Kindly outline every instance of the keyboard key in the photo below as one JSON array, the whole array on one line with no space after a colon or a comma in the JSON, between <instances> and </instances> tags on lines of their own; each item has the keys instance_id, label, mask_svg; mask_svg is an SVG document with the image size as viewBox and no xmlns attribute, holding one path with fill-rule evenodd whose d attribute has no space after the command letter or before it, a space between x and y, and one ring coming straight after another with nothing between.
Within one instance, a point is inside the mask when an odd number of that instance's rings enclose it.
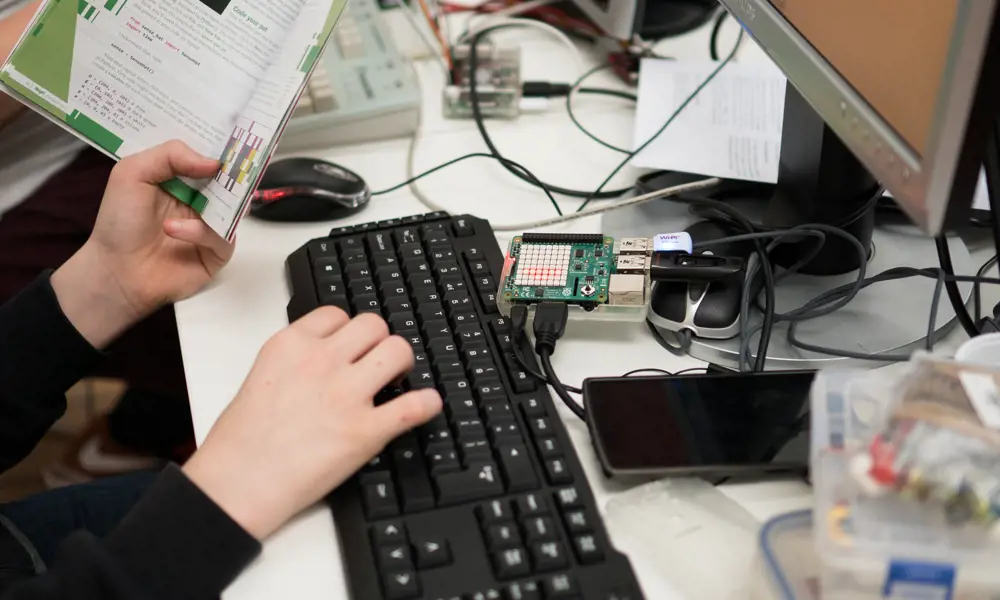
<instances>
[{"instance_id":1,"label":"keyboard key","mask_svg":"<svg viewBox=\"0 0 1000 600\"><path fill-rule=\"evenodd\" d=\"M462 395L467 395L471 387L466 379L459 379L457 380L449 380L445 381L439 386L442 396L446 400L455 396Z\"/></svg>"},{"instance_id":2,"label":"keyboard key","mask_svg":"<svg viewBox=\"0 0 1000 600\"><path fill-rule=\"evenodd\" d=\"M418 231L416 227L406 226L408 227L402 227L393 231L392 237L397 246L401 247L408 244L418 244L420 240Z\"/></svg>"},{"instance_id":3,"label":"keyboard key","mask_svg":"<svg viewBox=\"0 0 1000 600\"><path fill-rule=\"evenodd\" d=\"M547 417L533 418L529 422L529 427L532 433L533 437L537 440L547 437L554 437L554 432L550 423Z\"/></svg>"},{"instance_id":4,"label":"keyboard key","mask_svg":"<svg viewBox=\"0 0 1000 600\"><path fill-rule=\"evenodd\" d=\"M418 308L425 304L441 305L441 297L435 290L427 289L416 289L413 294L413 299Z\"/></svg>"},{"instance_id":5,"label":"keyboard key","mask_svg":"<svg viewBox=\"0 0 1000 600\"><path fill-rule=\"evenodd\" d=\"M470 312L468 313L455 313L450 316L450 321L453 326L457 328L466 325L476 325L479 321L478 315L474 312Z\"/></svg>"},{"instance_id":6,"label":"keyboard key","mask_svg":"<svg viewBox=\"0 0 1000 600\"><path fill-rule=\"evenodd\" d=\"M521 400L521 404L524 409L525 414L529 420L533 420L533 418L544 417L547 413L543 403L538 396L532 396Z\"/></svg>"},{"instance_id":7,"label":"keyboard key","mask_svg":"<svg viewBox=\"0 0 1000 600\"><path fill-rule=\"evenodd\" d=\"M415 541L414 546L416 553L416 562L417 568L423 570L447 565L452 562L451 552L446 539L434 537Z\"/></svg>"},{"instance_id":8,"label":"keyboard key","mask_svg":"<svg viewBox=\"0 0 1000 600\"><path fill-rule=\"evenodd\" d=\"M416 215L411 215L401 218L400 221L405 225L411 225L420 223L425 220L426 216L421 214Z\"/></svg>"},{"instance_id":9,"label":"keyboard key","mask_svg":"<svg viewBox=\"0 0 1000 600\"><path fill-rule=\"evenodd\" d=\"M446 294L450 292L462 291L466 291L466 286L465 282L459 279L453 279L440 282L441 291Z\"/></svg>"},{"instance_id":10,"label":"keyboard key","mask_svg":"<svg viewBox=\"0 0 1000 600\"><path fill-rule=\"evenodd\" d=\"M561 512L565 512L570 509L581 508L583 503L577 490L575 487L569 487L558 490L556 493L556 501Z\"/></svg>"},{"instance_id":11,"label":"keyboard key","mask_svg":"<svg viewBox=\"0 0 1000 600\"><path fill-rule=\"evenodd\" d=\"M398 254L400 258L404 263L408 260L414 258L418 258L423 259L425 252L422 246L418 243L409 243L407 244L401 244L399 247Z\"/></svg>"},{"instance_id":12,"label":"keyboard key","mask_svg":"<svg viewBox=\"0 0 1000 600\"><path fill-rule=\"evenodd\" d=\"M484 311L488 314L494 314L499 313L499 307L497 306L496 293L494 292L485 292L480 295L480 299L483 305Z\"/></svg>"},{"instance_id":13,"label":"keyboard key","mask_svg":"<svg viewBox=\"0 0 1000 600\"><path fill-rule=\"evenodd\" d=\"M558 533L551 518L547 517L533 517L522 522L525 533L527 543L558 540Z\"/></svg>"},{"instance_id":14,"label":"keyboard key","mask_svg":"<svg viewBox=\"0 0 1000 600\"><path fill-rule=\"evenodd\" d=\"M325 256L313 261L313 271L315 279L318 281L328 277L338 277L342 274L339 261L335 254L332 256Z\"/></svg>"},{"instance_id":15,"label":"keyboard key","mask_svg":"<svg viewBox=\"0 0 1000 600\"><path fill-rule=\"evenodd\" d=\"M443 381L451 379L459 379L464 378L465 374L464 364L460 361L454 360L455 361L435 362L433 369L438 379Z\"/></svg>"},{"instance_id":16,"label":"keyboard key","mask_svg":"<svg viewBox=\"0 0 1000 600\"><path fill-rule=\"evenodd\" d=\"M506 399L506 394L502 385L497 378L492 380L486 380L479 383L474 390L477 397L481 402L485 402L496 399Z\"/></svg>"},{"instance_id":17,"label":"keyboard key","mask_svg":"<svg viewBox=\"0 0 1000 600\"><path fill-rule=\"evenodd\" d=\"M501 446L498 451L498 463L508 491L515 492L534 489L538 487L538 481L525 446L517 444L506 446Z\"/></svg>"},{"instance_id":18,"label":"keyboard key","mask_svg":"<svg viewBox=\"0 0 1000 600\"><path fill-rule=\"evenodd\" d=\"M383 584L386 600L408 600L412 598L418 598L421 594L421 589L415 572L411 570L399 572L390 573L383 576Z\"/></svg>"},{"instance_id":19,"label":"keyboard key","mask_svg":"<svg viewBox=\"0 0 1000 600\"><path fill-rule=\"evenodd\" d=\"M551 541L538 543L531 546L531 551L532 561L535 567L536 571L550 571L565 568L568 564L568 557L566 553L565 545L559 541Z\"/></svg>"},{"instance_id":20,"label":"keyboard key","mask_svg":"<svg viewBox=\"0 0 1000 600\"><path fill-rule=\"evenodd\" d=\"M453 249L450 239L444 233L435 233L426 237L425 242L428 251L440 250L444 251Z\"/></svg>"},{"instance_id":21,"label":"keyboard key","mask_svg":"<svg viewBox=\"0 0 1000 600\"><path fill-rule=\"evenodd\" d=\"M585 510L572 510L564 514L564 520L568 531L572 534L586 533L592 531L592 526Z\"/></svg>"},{"instance_id":22,"label":"keyboard key","mask_svg":"<svg viewBox=\"0 0 1000 600\"><path fill-rule=\"evenodd\" d=\"M387 320L392 333L398 335L410 335L419 332L415 315L413 313L401 312L389 313L391 315Z\"/></svg>"},{"instance_id":23,"label":"keyboard key","mask_svg":"<svg viewBox=\"0 0 1000 600\"><path fill-rule=\"evenodd\" d=\"M395 253L396 248L389 233L385 231L377 231L366 234L366 239L369 252L374 255L381 253Z\"/></svg>"},{"instance_id":24,"label":"keyboard key","mask_svg":"<svg viewBox=\"0 0 1000 600\"><path fill-rule=\"evenodd\" d=\"M354 226L341 226L330 230L329 237L337 237L347 235L354 232Z\"/></svg>"},{"instance_id":25,"label":"keyboard key","mask_svg":"<svg viewBox=\"0 0 1000 600\"><path fill-rule=\"evenodd\" d=\"M363 279L361 280L356 280L349 283L349 289L353 297L362 296L370 296L375 297L377 288L371 279Z\"/></svg>"},{"instance_id":26,"label":"keyboard key","mask_svg":"<svg viewBox=\"0 0 1000 600\"><path fill-rule=\"evenodd\" d=\"M351 251L341 256L342 263L346 266L359 265L363 266L368 264L369 260L367 255L362 251Z\"/></svg>"},{"instance_id":27,"label":"keyboard key","mask_svg":"<svg viewBox=\"0 0 1000 600\"><path fill-rule=\"evenodd\" d=\"M436 266L443 261L456 261L456 256L454 252L450 250L435 250L429 253L428 255L432 264Z\"/></svg>"},{"instance_id":28,"label":"keyboard key","mask_svg":"<svg viewBox=\"0 0 1000 600\"><path fill-rule=\"evenodd\" d=\"M435 362L445 359L447 357L457 356L458 350L457 346L451 339L437 338L439 339L434 339L429 342L427 348Z\"/></svg>"},{"instance_id":29,"label":"keyboard key","mask_svg":"<svg viewBox=\"0 0 1000 600\"><path fill-rule=\"evenodd\" d=\"M485 590L472 593L464 596L464 600L502 600L501 594L499 590L494 588L492 588Z\"/></svg>"},{"instance_id":30,"label":"keyboard key","mask_svg":"<svg viewBox=\"0 0 1000 600\"><path fill-rule=\"evenodd\" d=\"M593 564L604 560L604 552L598 545L596 538L591 534L587 534L574 537L573 540L574 551L578 559L581 564Z\"/></svg>"},{"instance_id":31,"label":"keyboard key","mask_svg":"<svg viewBox=\"0 0 1000 600\"><path fill-rule=\"evenodd\" d=\"M455 333L456 338L458 339L461 347L463 347L468 344L483 342L486 339L484 333L478 324L468 324L456 328Z\"/></svg>"},{"instance_id":32,"label":"keyboard key","mask_svg":"<svg viewBox=\"0 0 1000 600\"><path fill-rule=\"evenodd\" d=\"M515 502L515 507L518 517L522 519L545 515L549 514L549 508L545 498L535 493L530 493L519 497Z\"/></svg>"},{"instance_id":33,"label":"keyboard key","mask_svg":"<svg viewBox=\"0 0 1000 600\"><path fill-rule=\"evenodd\" d=\"M332 258L336 259L337 253L334 242L328 240L316 240L308 243L308 254L314 265L318 263L321 259L328 258Z\"/></svg>"},{"instance_id":34,"label":"keyboard key","mask_svg":"<svg viewBox=\"0 0 1000 600\"><path fill-rule=\"evenodd\" d=\"M401 521L388 521L371 527L371 532L373 543L377 546L388 546L405 544L407 540L406 530Z\"/></svg>"},{"instance_id":35,"label":"keyboard key","mask_svg":"<svg viewBox=\"0 0 1000 600\"><path fill-rule=\"evenodd\" d=\"M569 574L557 574L546 578L543 582L544 593L546 600L570 599L579 597L579 589L573 576Z\"/></svg>"},{"instance_id":36,"label":"keyboard key","mask_svg":"<svg viewBox=\"0 0 1000 600\"><path fill-rule=\"evenodd\" d=\"M374 481L363 485L363 500L367 519L372 520L399 515L399 509L394 486L391 479L387 477L384 481Z\"/></svg>"},{"instance_id":37,"label":"keyboard key","mask_svg":"<svg viewBox=\"0 0 1000 600\"><path fill-rule=\"evenodd\" d=\"M486 421L487 426L491 426L503 422L514 420L513 412L509 403L504 399L494 399L482 403L481 407Z\"/></svg>"},{"instance_id":38,"label":"keyboard key","mask_svg":"<svg viewBox=\"0 0 1000 600\"><path fill-rule=\"evenodd\" d=\"M405 261L403 265L403 270L408 277L417 275L424 276L432 276L430 265L422 258L410 258Z\"/></svg>"},{"instance_id":39,"label":"keyboard key","mask_svg":"<svg viewBox=\"0 0 1000 600\"><path fill-rule=\"evenodd\" d=\"M452 505L502 494L504 490L495 464L488 461L470 463L467 469L461 472L440 474L433 479L438 493L438 501L440 506Z\"/></svg>"},{"instance_id":40,"label":"keyboard key","mask_svg":"<svg viewBox=\"0 0 1000 600\"><path fill-rule=\"evenodd\" d=\"M427 321L424 322L423 331L429 340L444 339L449 341L453 340L453 332L447 321L441 319L437 320Z\"/></svg>"},{"instance_id":41,"label":"keyboard key","mask_svg":"<svg viewBox=\"0 0 1000 600\"><path fill-rule=\"evenodd\" d=\"M380 304L376 296L373 294L371 295L359 295L354 297L351 303L357 314L364 312L375 312L380 314L381 312Z\"/></svg>"},{"instance_id":42,"label":"keyboard key","mask_svg":"<svg viewBox=\"0 0 1000 600\"><path fill-rule=\"evenodd\" d=\"M399 266L397 259L394 253L379 253L371 256L369 261L373 267L377 269L381 267L394 267L398 268Z\"/></svg>"},{"instance_id":43,"label":"keyboard key","mask_svg":"<svg viewBox=\"0 0 1000 600\"><path fill-rule=\"evenodd\" d=\"M490 275L490 268L488 264L485 260L470 260L468 264L473 277L486 276Z\"/></svg>"},{"instance_id":44,"label":"keyboard key","mask_svg":"<svg viewBox=\"0 0 1000 600\"><path fill-rule=\"evenodd\" d=\"M563 456L563 453L556 439L554 438L543 438L537 442L539 453L543 459L549 459Z\"/></svg>"},{"instance_id":45,"label":"keyboard key","mask_svg":"<svg viewBox=\"0 0 1000 600\"><path fill-rule=\"evenodd\" d=\"M415 390L431 388L435 388L435 383L432 371L427 367L420 369L416 369L416 368L409 373L406 378L410 390Z\"/></svg>"},{"instance_id":46,"label":"keyboard key","mask_svg":"<svg viewBox=\"0 0 1000 600\"><path fill-rule=\"evenodd\" d=\"M379 289L381 298L386 301L393 299L400 299L408 303L409 303L408 291L406 287L397 283L390 283L383 285L381 285Z\"/></svg>"},{"instance_id":47,"label":"keyboard key","mask_svg":"<svg viewBox=\"0 0 1000 600\"><path fill-rule=\"evenodd\" d=\"M492 444L496 446L511 445L521 443L523 439L516 421L512 419L508 421L498 421L489 426L488 433Z\"/></svg>"},{"instance_id":48,"label":"keyboard key","mask_svg":"<svg viewBox=\"0 0 1000 600\"><path fill-rule=\"evenodd\" d=\"M419 306L417 310L418 319L423 323L424 322L436 320L446 320L447 316L443 309L442 305L438 303L427 303Z\"/></svg>"},{"instance_id":49,"label":"keyboard key","mask_svg":"<svg viewBox=\"0 0 1000 600\"><path fill-rule=\"evenodd\" d=\"M459 443L459 451L463 465L467 468L476 463L482 461L492 459L492 452L488 443L485 439L473 439Z\"/></svg>"},{"instance_id":50,"label":"keyboard key","mask_svg":"<svg viewBox=\"0 0 1000 600\"><path fill-rule=\"evenodd\" d=\"M434 274L437 281L441 282L458 280L462 280L462 275L461 270L457 262L451 261L443 261L434 266Z\"/></svg>"},{"instance_id":51,"label":"keyboard key","mask_svg":"<svg viewBox=\"0 0 1000 600\"><path fill-rule=\"evenodd\" d=\"M402 313L412 313L413 309L412 305L406 297L395 297L390 299L386 299L383 303L383 308L386 314L390 316Z\"/></svg>"},{"instance_id":52,"label":"keyboard key","mask_svg":"<svg viewBox=\"0 0 1000 600\"><path fill-rule=\"evenodd\" d=\"M413 335L403 336L405 340L409 343L414 350L415 353L424 350L423 342L423 338L419 335L415 334Z\"/></svg>"},{"instance_id":53,"label":"keyboard key","mask_svg":"<svg viewBox=\"0 0 1000 600\"><path fill-rule=\"evenodd\" d=\"M538 388L538 383L535 377L520 368L508 370L508 374L511 380L514 392L519 394L534 391Z\"/></svg>"},{"instance_id":54,"label":"keyboard key","mask_svg":"<svg viewBox=\"0 0 1000 600\"><path fill-rule=\"evenodd\" d=\"M455 422L455 427L456 437L459 442L474 440L486 440L485 430L481 420L477 418L462 419Z\"/></svg>"},{"instance_id":55,"label":"keyboard key","mask_svg":"<svg viewBox=\"0 0 1000 600\"><path fill-rule=\"evenodd\" d=\"M463 348L461 353L464 361L467 364L471 364L476 361L482 359L492 359L493 354L485 342L479 342L470 344Z\"/></svg>"},{"instance_id":56,"label":"keyboard key","mask_svg":"<svg viewBox=\"0 0 1000 600\"><path fill-rule=\"evenodd\" d=\"M416 273L407 277L407 284L414 294L421 293L432 293L437 295L437 285L432 275L420 273ZM440 302L439 297L432 302Z\"/></svg>"},{"instance_id":57,"label":"keyboard key","mask_svg":"<svg viewBox=\"0 0 1000 600\"><path fill-rule=\"evenodd\" d=\"M571 473L563 458L556 458L545 461L545 469L547 478L551 484L556 485L571 483L573 478Z\"/></svg>"},{"instance_id":58,"label":"keyboard key","mask_svg":"<svg viewBox=\"0 0 1000 600\"><path fill-rule=\"evenodd\" d=\"M486 527L485 535L487 547L493 551L497 551L506 548L521 546L521 537L517 526L512 522L507 522L496 523Z\"/></svg>"},{"instance_id":59,"label":"keyboard key","mask_svg":"<svg viewBox=\"0 0 1000 600\"><path fill-rule=\"evenodd\" d=\"M435 476L442 473L446 473L460 471L461 467L457 451L453 450L445 452L434 452L427 455L431 475Z\"/></svg>"},{"instance_id":60,"label":"keyboard key","mask_svg":"<svg viewBox=\"0 0 1000 600\"><path fill-rule=\"evenodd\" d=\"M464 255L466 256L467 260L478 260L486 257L482 250L476 247L472 247L464 251Z\"/></svg>"},{"instance_id":61,"label":"keyboard key","mask_svg":"<svg viewBox=\"0 0 1000 600\"><path fill-rule=\"evenodd\" d=\"M468 237L474 235L476 231L474 222L466 218L457 218L453 221L452 228L456 237Z\"/></svg>"},{"instance_id":62,"label":"keyboard key","mask_svg":"<svg viewBox=\"0 0 1000 600\"><path fill-rule=\"evenodd\" d=\"M396 265L378 268L375 273L375 280L379 285L392 284L397 285L403 282L403 273Z\"/></svg>"},{"instance_id":63,"label":"keyboard key","mask_svg":"<svg viewBox=\"0 0 1000 600\"><path fill-rule=\"evenodd\" d=\"M341 254L344 255L353 254L357 252L363 253L365 252L364 243L364 237L361 235L351 235L337 239L336 244Z\"/></svg>"},{"instance_id":64,"label":"keyboard key","mask_svg":"<svg viewBox=\"0 0 1000 600\"><path fill-rule=\"evenodd\" d=\"M396 544L378 548L377 553L377 559L380 569L384 571L400 571L412 569L413 567L409 546L406 544Z\"/></svg>"},{"instance_id":65,"label":"keyboard key","mask_svg":"<svg viewBox=\"0 0 1000 600\"><path fill-rule=\"evenodd\" d=\"M530 581L518 582L512 584L506 589L505 600L541 600L541 591L537 582Z\"/></svg>"},{"instance_id":66,"label":"keyboard key","mask_svg":"<svg viewBox=\"0 0 1000 600\"><path fill-rule=\"evenodd\" d=\"M393 450L393 468L399 487L399 494L401 498L403 512L407 513L434 508L434 498L430 483L430 477L423 459L415 445L411 448Z\"/></svg>"},{"instance_id":67,"label":"keyboard key","mask_svg":"<svg viewBox=\"0 0 1000 600\"><path fill-rule=\"evenodd\" d=\"M451 314L454 310L462 308L468 308L472 307L472 300L468 293L464 292L453 292L445 295L443 303L447 312Z\"/></svg>"},{"instance_id":68,"label":"keyboard key","mask_svg":"<svg viewBox=\"0 0 1000 600\"><path fill-rule=\"evenodd\" d=\"M443 444L447 447L453 447L452 442L452 436L445 415L438 415L434 419L418 428L418 437L422 447L427 448L431 446L439 445Z\"/></svg>"},{"instance_id":69,"label":"keyboard key","mask_svg":"<svg viewBox=\"0 0 1000 600\"><path fill-rule=\"evenodd\" d=\"M480 505L475 508L475 512L480 523L487 525L512 520L513 514L510 504L504 500L494 500Z\"/></svg>"},{"instance_id":70,"label":"keyboard key","mask_svg":"<svg viewBox=\"0 0 1000 600\"><path fill-rule=\"evenodd\" d=\"M498 287L493 277L487 275L485 276L474 277L476 287L479 292L497 292Z\"/></svg>"},{"instance_id":71,"label":"keyboard key","mask_svg":"<svg viewBox=\"0 0 1000 600\"><path fill-rule=\"evenodd\" d=\"M524 548L517 547L503 550L494 553L493 558L494 569L498 580L506 580L518 578L530 575L531 571L531 566L526 552Z\"/></svg>"},{"instance_id":72,"label":"keyboard key","mask_svg":"<svg viewBox=\"0 0 1000 600\"><path fill-rule=\"evenodd\" d=\"M448 399L444 401L446 411L450 419L454 421L473 418L479 414L477 406L471 395L464 395L459 397Z\"/></svg>"}]
</instances>

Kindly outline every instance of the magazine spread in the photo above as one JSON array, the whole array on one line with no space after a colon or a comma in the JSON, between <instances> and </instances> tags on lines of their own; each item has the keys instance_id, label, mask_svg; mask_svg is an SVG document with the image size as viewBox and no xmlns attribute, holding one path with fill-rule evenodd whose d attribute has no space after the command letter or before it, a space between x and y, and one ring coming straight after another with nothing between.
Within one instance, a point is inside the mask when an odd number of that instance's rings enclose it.
<instances>
[{"instance_id":1,"label":"magazine spread","mask_svg":"<svg viewBox=\"0 0 1000 600\"><path fill-rule=\"evenodd\" d=\"M0 72L3 89L117 160L172 139L181 139L203 155L220 158L222 168L212 180L173 180L163 187L194 208L213 229L230 240L279 137L347 0L46 0Z\"/></svg>"}]
</instances>

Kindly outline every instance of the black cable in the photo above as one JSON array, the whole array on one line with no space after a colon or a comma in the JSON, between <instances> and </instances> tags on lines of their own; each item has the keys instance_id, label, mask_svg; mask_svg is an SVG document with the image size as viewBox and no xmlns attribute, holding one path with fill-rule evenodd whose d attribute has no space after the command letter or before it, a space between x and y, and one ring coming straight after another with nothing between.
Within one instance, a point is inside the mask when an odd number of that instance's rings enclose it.
<instances>
[{"instance_id":1,"label":"black cable","mask_svg":"<svg viewBox=\"0 0 1000 600\"><path fill-rule=\"evenodd\" d=\"M980 282L976 281L973 285L974 311L974 315L977 325L982 317L982 309L981 286ZM983 277L988 270L998 263L998 256L994 255L979 268L976 274L977 277Z\"/></svg>"},{"instance_id":2,"label":"black cable","mask_svg":"<svg viewBox=\"0 0 1000 600\"><path fill-rule=\"evenodd\" d=\"M528 374L549 385L553 385L547 376L528 364L521 354L516 333L514 338L512 352L518 365ZM570 392L577 394L582 394L582 389L564 383L564 387Z\"/></svg>"},{"instance_id":3,"label":"black cable","mask_svg":"<svg viewBox=\"0 0 1000 600\"><path fill-rule=\"evenodd\" d=\"M738 50L743 37L743 29L740 30L737 41L732 50L719 64L680 105L657 131L657 132L635 150L628 154L622 162L613 170L596 190L578 207L576 212L582 211L592 201L602 197L604 187L637 155L643 151L663 133L708 84L710 84L722 69L731 62Z\"/></svg>"},{"instance_id":4,"label":"black cable","mask_svg":"<svg viewBox=\"0 0 1000 600\"><path fill-rule=\"evenodd\" d=\"M578 87L588 78L595 73L602 70L610 68L610 65L599 65L582 74L574 83L569 86L569 90L566 95L566 109L571 122L583 133L592 140L608 149L624 154L630 154L629 150L614 145L601 139L584 127L582 123L578 120L574 112L572 103L573 97L572 90ZM619 92L621 97L637 101L637 97L623 92ZM593 93L584 91L596 88L579 88L576 93ZM616 90L604 90L607 92L618 91Z\"/></svg>"},{"instance_id":5,"label":"black cable","mask_svg":"<svg viewBox=\"0 0 1000 600\"><path fill-rule=\"evenodd\" d=\"M551 352L546 348L541 348L538 355L543 371L547 376L550 385L567 407L578 417L582 420L586 420L585 413L583 407L570 396L566 387L558 378L556 375L551 362Z\"/></svg>"},{"instance_id":6,"label":"black cable","mask_svg":"<svg viewBox=\"0 0 1000 600\"><path fill-rule=\"evenodd\" d=\"M727 10L723 9L718 16L717 16L712 29L710 39L710 54L711 60L715 61L719 60L718 47L718 40L721 29L730 14Z\"/></svg>"},{"instance_id":7,"label":"black cable","mask_svg":"<svg viewBox=\"0 0 1000 600\"><path fill-rule=\"evenodd\" d=\"M477 88L478 55L477 50L480 39L491 32L510 27L517 27L517 23L507 23L484 28L473 35L469 43L469 99L475 124L484 142L492 155L501 158L502 156L486 129ZM571 197L607 199L616 198L628 192L631 188L594 193L582 190L575 190L546 183L534 177L527 177L524 173L502 161L502 165L510 172L527 183L555 193Z\"/></svg>"},{"instance_id":8,"label":"black cable","mask_svg":"<svg viewBox=\"0 0 1000 600\"><path fill-rule=\"evenodd\" d=\"M984 165L987 193L990 205L991 223L996 253L1000 257L1000 118L991 125L985 154Z\"/></svg>"},{"instance_id":9,"label":"black cable","mask_svg":"<svg viewBox=\"0 0 1000 600\"><path fill-rule=\"evenodd\" d=\"M470 158L488 158L496 160L502 164L508 164L522 170L531 178L538 182L537 187L541 188L555 208L558 214L562 217L563 213L555 198L528 169L513 161L500 156L484 153L471 153L448 161L421 173L401 183L385 189L371 192L372 197L387 194L405 187L416 181L445 168Z\"/></svg>"},{"instance_id":10,"label":"black cable","mask_svg":"<svg viewBox=\"0 0 1000 600\"><path fill-rule=\"evenodd\" d=\"M957 284L954 280L950 279L944 283L947 294L960 324L970 338L978 335L979 331L962 300ZM941 269L948 277L955 275L949 248L945 236L941 235L935 239Z\"/></svg>"},{"instance_id":11,"label":"black cable","mask_svg":"<svg viewBox=\"0 0 1000 600\"><path fill-rule=\"evenodd\" d=\"M580 94L597 95L601 95L618 98L634 102L637 102L638 98L636 94L624 91L607 88L594 88L585 87L576 91Z\"/></svg>"},{"instance_id":12,"label":"black cable","mask_svg":"<svg viewBox=\"0 0 1000 600\"><path fill-rule=\"evenodd\" d=\"M637 374L644 373L658 373L664 375L670 376L675 375L668 371L662 369L656 368L640 368L627 372L620 377L629 377Z\"/></svg>"},{"instance_id":13,"label":"black cable","mask_svg":"<svg viewBox=\"0 0 1000 600\"><path fill-rule=\"evenodd\" d=\"M707 373L708 371L707 367L694 367L675 372L674 375L677 376L688 374L696 371L700 371L703 373Z\"/></svg>"}]
</instances>

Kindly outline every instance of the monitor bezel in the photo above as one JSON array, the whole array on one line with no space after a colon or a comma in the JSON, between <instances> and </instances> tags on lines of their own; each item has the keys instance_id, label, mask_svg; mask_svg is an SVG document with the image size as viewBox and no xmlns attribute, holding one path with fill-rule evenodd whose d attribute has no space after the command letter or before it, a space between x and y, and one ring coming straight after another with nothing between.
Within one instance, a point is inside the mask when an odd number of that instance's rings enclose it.
<instances>
[{"instance_id":1,"label":"monitor bezel","mask_svg":"<svg viewBox=\"0 0 1000 600\"><path fill-rule=\"evenodd\" d=\"M963 35L952 35L940 93L936 102L927 146L922 157L907 143L768 0L720 0L721 4L731 13L851 151L891 193L905 213L926 233L936 235L969 211L982 159L989 126L997 118L998 85L994 78L979 76L988 56L996 65L998 60L996 21L998 0L957 0L955 29Z\"/></svg>"}]
</instances>

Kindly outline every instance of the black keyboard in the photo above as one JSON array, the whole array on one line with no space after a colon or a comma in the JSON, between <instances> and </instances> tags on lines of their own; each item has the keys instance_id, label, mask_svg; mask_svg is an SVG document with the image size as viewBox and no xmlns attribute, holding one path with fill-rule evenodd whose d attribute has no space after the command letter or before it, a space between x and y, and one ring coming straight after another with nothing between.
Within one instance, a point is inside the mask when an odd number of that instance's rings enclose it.
<instances>
[{"instance_id":1,"label":"black keyboard","mask_svg":"<svg viewBox=\"0 0 1000 600\"><path fill-rule=\"evenodd\" d=\"M393 441L384 452L328 497L339 535L351 592L354 599L529 600L557 599L636 600L643 598L627 558L612 548L578 458L545 386L521 369L514 358L508 319L499 314L495 296L504 258L488 222L472 217L433 213L333 229L328 237L310 241L286 259L292 294L287 313L291 322L320 305L335 305L354 315L369 311L383 315L392 331L411 342L417 363L400 388L382 390L376 402L385 402L409 389L436 387L444 398L445 412L429 423ZM533 362L530 346L522 339L521 357Z\"/></svg>"}]
</instances>

